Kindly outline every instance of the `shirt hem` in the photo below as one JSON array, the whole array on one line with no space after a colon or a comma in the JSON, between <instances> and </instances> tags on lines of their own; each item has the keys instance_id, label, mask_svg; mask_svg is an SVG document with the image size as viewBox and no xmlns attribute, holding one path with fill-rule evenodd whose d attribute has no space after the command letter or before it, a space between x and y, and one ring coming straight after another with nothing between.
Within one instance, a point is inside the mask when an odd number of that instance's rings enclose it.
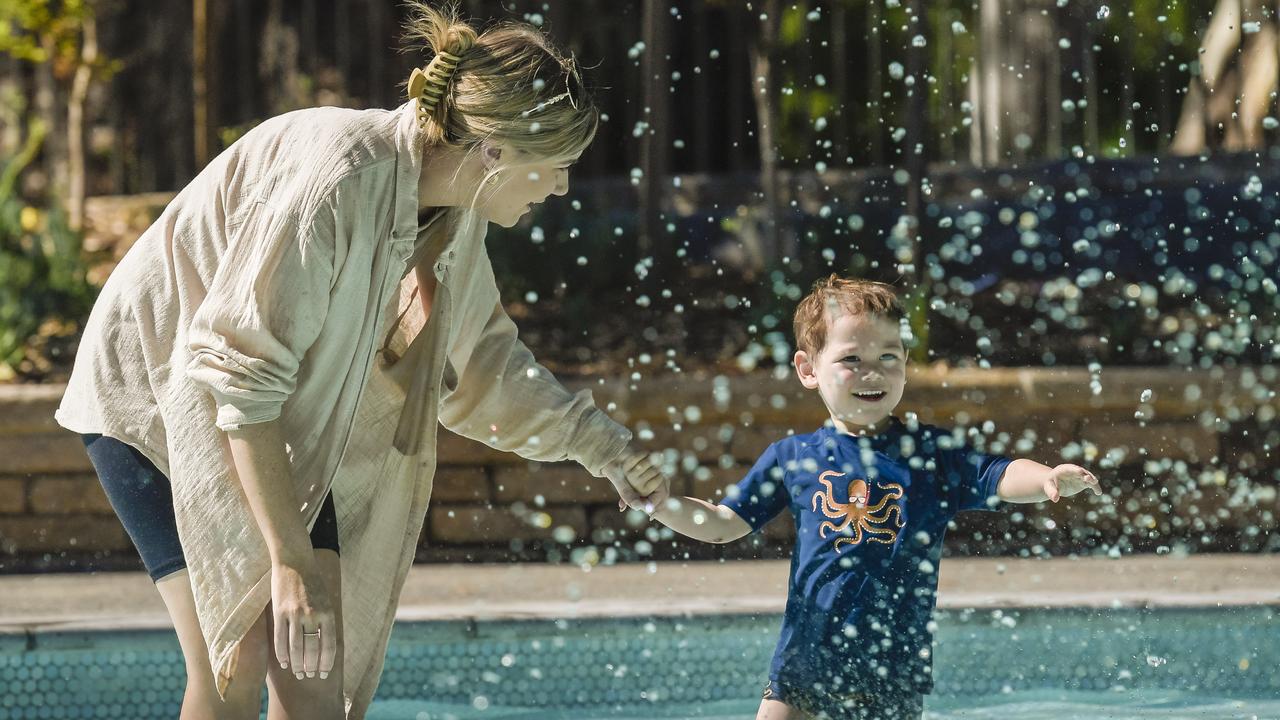
<instances>
[{"instance_id":1,"label":"shirt hem","mask_svg":"<svg viewBox=\"0 0 1280 720\"><path fill-rule=\"evenodd\" d=\"M167 479L171 479L166 452L158 451L141 433L106 421L73 416L60 407L54 414L54 418L60 426L67 430L81 435L88 434L98 434L109 437L129 445L144 455Z\"/></svg>"}]
</instances>

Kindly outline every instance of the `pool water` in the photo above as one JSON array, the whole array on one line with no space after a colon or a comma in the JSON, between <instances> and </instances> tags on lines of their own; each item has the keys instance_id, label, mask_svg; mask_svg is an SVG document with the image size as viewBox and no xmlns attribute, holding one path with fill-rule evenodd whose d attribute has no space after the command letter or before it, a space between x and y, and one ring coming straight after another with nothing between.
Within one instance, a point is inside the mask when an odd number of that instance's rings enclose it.
<instances>
[{"instance_id":1,"label":"pool water","mask_svg":"<svg viewBox=\"0 0 1280 720\"><path fill-rule=\"evenodd\" d=\"M754 717L781 618L771 615L594 620L408 623L397 625L370 720L553 720L702 718L724 720ZM929 720L996 718L1007 720L1130 718L1280 718L1280 609L1268 607L1138 610L970 610L939 613L935 660L937 687L925 705ZM85 632L0 635L0 719L110 717L137 719L177 717L184 678L176 640L169 632Z\"/></svg>"},{"instance_id":2,"label":"pool water","mask_svg":"<svg viewBox=\"0 0 1280 720\"><path fill-rule=\"evenodd\" d=\"M1173 690L1163 691L1144 690L1086 691L1026 690L1007 697L977 696L966 698L932 698L926 709L924 720L1154 720L1270 720L1280 717L1280 700L1238 700L1205 696ZM585 720L753 720L759 701L722 701L686 708L654 706L574 711L566 710L549 713L547 709L490 708L486 710L400 701L388 701L378 705L368 716L369 720Z\"/></svg>"}]
</instances>

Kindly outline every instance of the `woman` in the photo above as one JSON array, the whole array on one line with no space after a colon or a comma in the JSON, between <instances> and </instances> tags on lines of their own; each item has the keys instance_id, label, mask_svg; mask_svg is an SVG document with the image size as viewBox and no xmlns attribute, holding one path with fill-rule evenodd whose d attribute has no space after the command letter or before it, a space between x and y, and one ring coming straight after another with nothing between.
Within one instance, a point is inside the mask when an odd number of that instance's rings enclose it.
<instances>
[{"instance_id":1,"label":"woman","mask_svg":"<svg viewBox=\"0 0 1280 720\"><path fill-rule=\"evenodd\" d=\"M268 683L270 718L362 718L375 690L395 608L425 514L435 468L436 421L463 435L539 460L575 459L596 476L606 475L633 508L665 499L667 484L640 452L629 448L630 433L594 407L589 393L570 394L533 360L503 310L483 243L487 221L510 227L547 196L566 194L568 169L595 135L599 113L583 90L574 64L531 26L507 23L479 34L454 14L414 3L409 35L423 40L433 59L409 80L410 101L396 111L304 110L267 120L219 156L172 202L111 275L88 323L58 421L81 435L108 496L142 556L173 620L188 668L182 718L257 718L262 684Z\"/></svg>"}]
</instances>

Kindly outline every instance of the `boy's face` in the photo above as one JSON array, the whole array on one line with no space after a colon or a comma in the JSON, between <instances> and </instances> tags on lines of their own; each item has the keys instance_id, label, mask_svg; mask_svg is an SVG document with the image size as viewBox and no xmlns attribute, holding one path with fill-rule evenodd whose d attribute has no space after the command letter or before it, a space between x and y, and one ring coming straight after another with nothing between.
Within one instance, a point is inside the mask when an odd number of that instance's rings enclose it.
<instances>
[{"instance_id":1,"label":"boy's face","mask_svg":"<svg viewBox=\"0 0 1280 720\"><path fill-rule=\"evenodd\" d=\"M901 399L904 390L906 357L898 322L873 315L852 315L835 307L827 312L827 336L825 346L814 355L797 350L794 361L799 379L806 388L818 390L838 430L849 434L867 430L877 432Z\"/></svg>"}]
</instances>

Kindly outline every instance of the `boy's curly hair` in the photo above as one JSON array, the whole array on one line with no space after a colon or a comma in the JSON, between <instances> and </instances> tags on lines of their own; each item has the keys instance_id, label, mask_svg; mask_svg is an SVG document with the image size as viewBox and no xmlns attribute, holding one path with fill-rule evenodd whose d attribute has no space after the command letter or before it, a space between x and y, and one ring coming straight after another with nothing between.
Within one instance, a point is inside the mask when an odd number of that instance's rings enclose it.
<instances>
[{"instance_id":1,"label":"boy's curly hair","mask_svg":"<svg viewBox=\"0 0 1280 720\"><path fill-rule=\"evenodd\" d=\"M873 315L896 321L905 317L905 309L893 286L879 282L841 278L836 273L815 282L809 294L799 302L794 315L793 322L797 348L811 354L817 353L825 346L828 316L831 310L838 309L854 315Z\"/></svg>"}]
</instances>

